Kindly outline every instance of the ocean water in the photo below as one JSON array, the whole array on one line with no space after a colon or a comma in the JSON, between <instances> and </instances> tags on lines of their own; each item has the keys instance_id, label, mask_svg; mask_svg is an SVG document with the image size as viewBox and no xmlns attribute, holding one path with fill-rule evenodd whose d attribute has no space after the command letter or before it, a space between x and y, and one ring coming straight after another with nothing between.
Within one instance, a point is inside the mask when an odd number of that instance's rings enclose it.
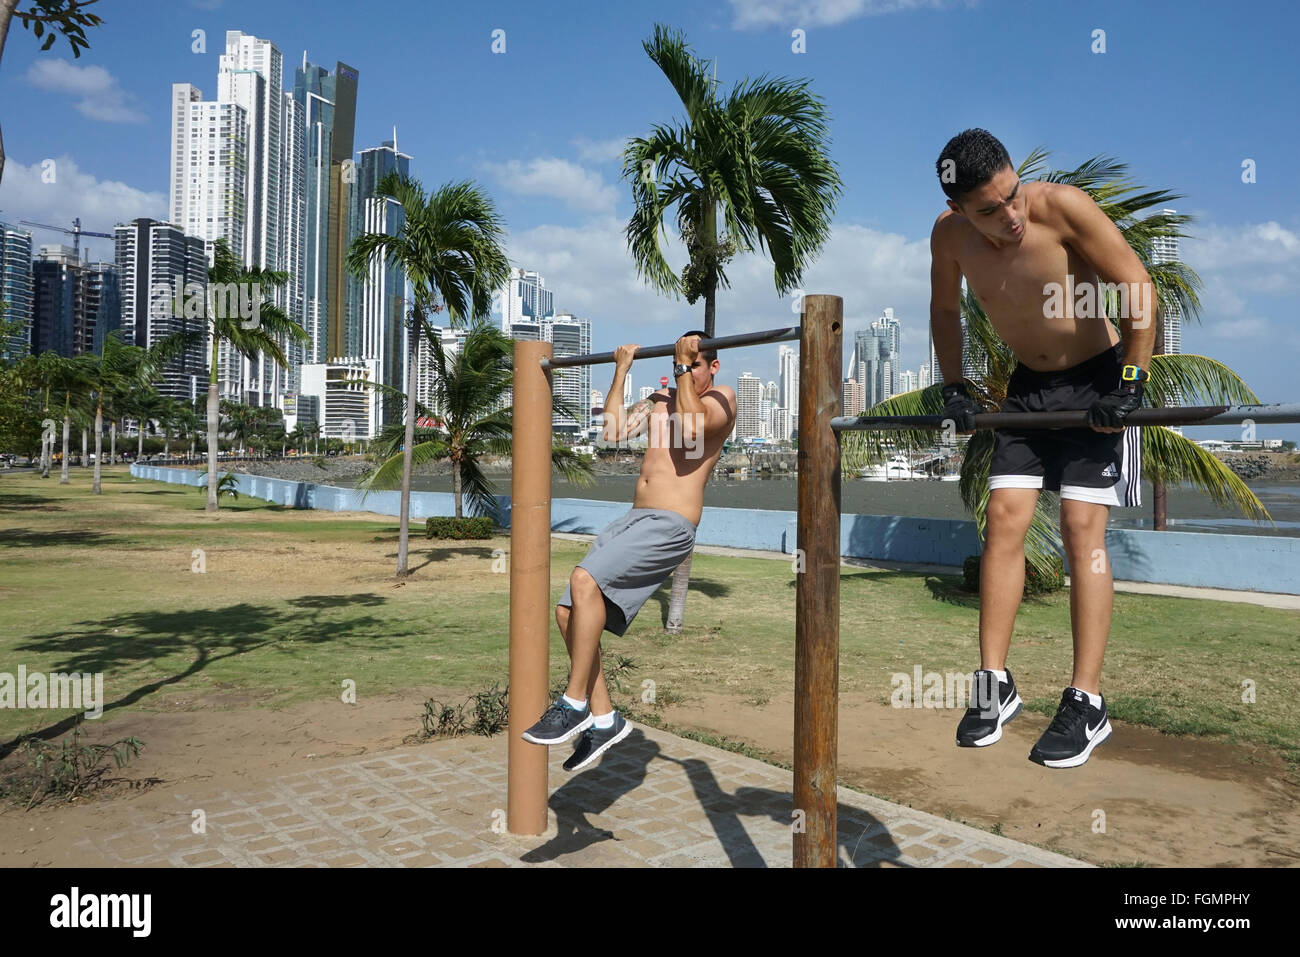
<instances>
[{"instance_id":1,"label":"ocean water","mask_svg":"<svg viewBox=\"0 0 1300 957\"><path fill-rule=\"evenodd\" d=\"M1250 485L1272 517L1275 524L1251 522L1234 509L1217 507L1203 492L1187 487L1170 487L1167 498L1168 530L1300 537L1300 485ZM962 505L955 482L921 481L868 482L852 478L841 483L841 506L844 513L875 514L963 519L969 518ZM705 506L795 511L797 483L792 477L746 479L711 479L705 490ZM598 476L591 487L575 486L556 478L551 489L553 498L583 498L631 503L637 476ZM1112 509L1111 527L1152 528L1151 485L1144 484L1141 507ZM415 490L451 492L449 478L415 477ZM491 476L501 494L510 494L510 475Z\"/></svg>"}]
</instances>

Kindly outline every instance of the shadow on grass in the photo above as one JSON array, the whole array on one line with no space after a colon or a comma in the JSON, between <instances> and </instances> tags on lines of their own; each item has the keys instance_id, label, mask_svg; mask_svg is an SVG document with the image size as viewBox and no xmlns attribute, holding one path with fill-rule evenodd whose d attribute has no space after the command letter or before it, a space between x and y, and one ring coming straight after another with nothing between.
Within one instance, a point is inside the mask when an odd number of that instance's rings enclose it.
<instances>
[{"instance_id":1,"label":"shadow on grass","mask_svg":"<svg viewBox=\"0 0 1300 957\"><path fill-rule=\"evenodd\" d=\"M931 576L925 579L925 585L933 598L944 603L972 609L979 609L980 597L978 593L969 591L960 584L961 580L957 578L947 578Z\"/></svg>"},{"instance_id":2,"label":"shadow on grass","mask_svg":"<svg viewBox=\"0 0 1300 957\"><path fill-rule=\"evenodd\" d=\"M288 608L242 603L218 609L188 609L170 612L140 611L74 623L55 633L32 635L14 647L15 652L63 653L64 657L49 666L49 673L111 673L115 668L146 663L181 654L192 655L192 664L177 673L142 685L101 706L105 713L134 704L153 693L199 673L213 663L267 647L294 656L306 645L345 644L352 639L362 639L368 650L393 648L399 638L392 635L392 622L354 613L341 620L326 613L383 605L388 599L375 594L306 596L287 601ZM28 738L53 739L70 731L76 720L75 714L38 731L22 734L0 745L0 760ZM282 638L294 639L281 646Z\"/></svg>"},{"instance_id":3,"label":"shadow on grass","mask_svg":"<svg viewBox=\"0 0 1300 957\"><path fill-rule=\"evenodd\" d=\"M63 530L41 531L24 528L0 530L0 548L98 545L117 540L112 536L89 530Z\"/></svg>"},{"instance_id":4,"label":"shadow on grass","mask_svg":"<svg viewBox=\"0 0 1300 957\"><path fill-rule=\"evenodd\" d=\"M692 577L689 584L687 602L688 606L690 593L700 593L711 598L727 597L732 591L731 586L705 578L698 578ZM666 627L671 603L672 587L672 575L665 582L650 598L660 606L660 621Z\"/></svg>"},{"instance_id":5,"label":"shadow on grass","mask_svg":"<svg viewBox=\"0 0 1300 957\"><path fill-rule=\"evenodd\" d=\"M766 819L788 833L793 823L793 794L789 791L743 786L729 793L717 779L708 762L697 757L676 758L635 728L626 740L597 765L570 779L552 794L549 803L557 818L557 836L520 856L521 862L534 863L557 860L603 841L618 841L614 834L590 822L589 815L597 816L645 785L650 761L657 759L679 766L731 866L761 868L787 861L766 861L746 828L743 818ZM839 806L837 817L837 856L842 867L846 858L856 867L876 867L886 860L897 862L901 854L884 824L861 809ZM667 810L661 814L670 825L680 815ZM650 855L633 852L636 858ZM641 795L643 801L655 795Z\"/></svg>"}]
</instances>

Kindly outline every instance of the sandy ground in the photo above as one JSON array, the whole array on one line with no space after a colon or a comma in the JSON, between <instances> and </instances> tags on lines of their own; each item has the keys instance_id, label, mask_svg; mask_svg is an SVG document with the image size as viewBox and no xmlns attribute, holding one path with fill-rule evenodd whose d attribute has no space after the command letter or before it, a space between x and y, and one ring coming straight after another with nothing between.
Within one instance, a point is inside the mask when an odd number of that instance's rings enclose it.
<instances>
[{"instance_id":1,"label":"sandy ground","mask_svg":"<svg viewBox=\"0 0 1300 957\"><path fill-rule=\"evenodd\" d=\"M1003 741L987 749L957 749L951 740L956 713L900 709L844 698L840 722L840 781L875 795L1092 862L1184 866L1295 866L1300 860L1300 800L1283 782L1276 760L1223 744L1172 738L1150 730L1116 725L1114 735L1081 770L1046 771L1025 758L1048 718L1024 712L1007 727ZM313 761L418 745L404 742L418 727L424 694L362 700L351 710L316 701L274 711L232 695L174 703L185 710L123 715L102 730L118 736L133 734L148 742L144 753L118 774L124 782L71 804L0 809L0 866L95 866L76 845L85 837L106 838L126 827L131 807L148 812L173 808L170 790L257 790L263 782L309 767ZM762 707L737 707L733 698L665 708L667 721L743 740L786 763L791 761L792 700L779 698Z\"/></svg>"}]
</instances>

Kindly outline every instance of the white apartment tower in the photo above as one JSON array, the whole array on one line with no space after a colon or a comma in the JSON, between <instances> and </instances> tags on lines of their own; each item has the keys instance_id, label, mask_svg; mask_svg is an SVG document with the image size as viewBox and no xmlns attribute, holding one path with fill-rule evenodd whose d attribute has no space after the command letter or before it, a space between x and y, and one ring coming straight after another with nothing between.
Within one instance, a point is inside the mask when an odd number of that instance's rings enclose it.
<instances>
[{"instance_id":1,"label":"white apartment tower","mask_svg":"<svg viewBox=\"0 0 1300 957\"><path fill-rule=\"evenodd\" d=\"M501 294L502 331L510 336L512 323L522 320L536 320L553 315L553 291L546 289L544 279L539 273L518 268L513 270Z\"/></svg>"},{"instance_id":2,"label":"white apartment tower","mask_svg":"<svg viewBox=\"0 0 1300 957\"><path fill-rule=\"evenodd\" d=\"M736 440L740 441L761 436L761 414L760 407L763 391L763 384L760 378L746 371L737 380L737 414L735 434Z\"/></svg>"}]
</instances>

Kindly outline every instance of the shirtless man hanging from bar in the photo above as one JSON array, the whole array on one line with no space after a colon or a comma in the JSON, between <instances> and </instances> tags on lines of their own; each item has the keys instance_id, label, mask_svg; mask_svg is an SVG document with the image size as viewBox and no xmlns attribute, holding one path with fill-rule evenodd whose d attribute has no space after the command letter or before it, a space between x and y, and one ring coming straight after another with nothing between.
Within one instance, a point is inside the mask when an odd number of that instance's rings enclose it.
<instances>
[{"instance_id":1,"label":"shirtless man hanging from bar","mask_svg":"<svg viewBox=\"0 0 1300 957\"><path fill-rule=\"evenodd\" d=\"M571 657L571 673L566 691L522 737L535 744L559 744L580 735L572 756L563 765L569 771L581 770L630 733L632 726L613 708L601 667L600 638L603 631L622 636L641 607L692 551L703 506L703 490L737 416L734 390L713 383L720 364L715 351L698 351L703 332L691 331L676 341L673 376L677 388L664 388L623 411L624 381L638 347L624 344L616 352L616 371L605 403L604 436L607 442L617 442L647 431L647 446L631 511L605 528L570 576L570 582L556 606L556 620Z\"/></svg>"}]
</instances>

